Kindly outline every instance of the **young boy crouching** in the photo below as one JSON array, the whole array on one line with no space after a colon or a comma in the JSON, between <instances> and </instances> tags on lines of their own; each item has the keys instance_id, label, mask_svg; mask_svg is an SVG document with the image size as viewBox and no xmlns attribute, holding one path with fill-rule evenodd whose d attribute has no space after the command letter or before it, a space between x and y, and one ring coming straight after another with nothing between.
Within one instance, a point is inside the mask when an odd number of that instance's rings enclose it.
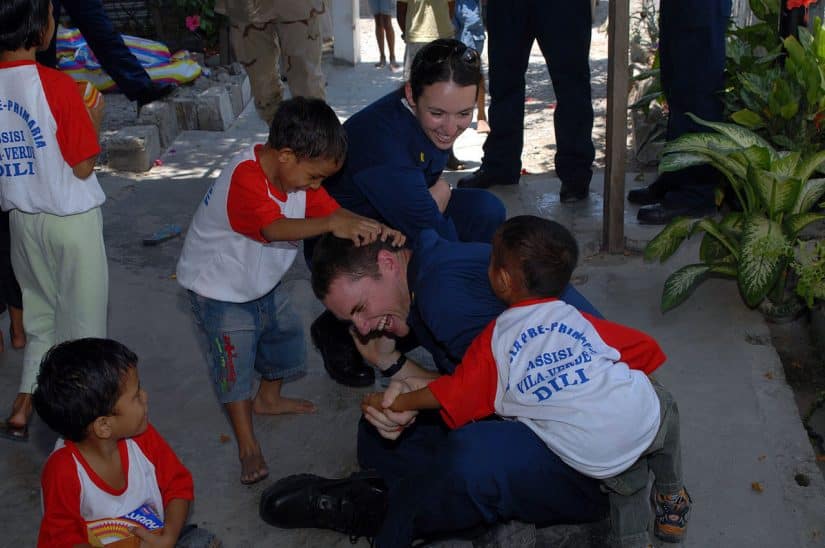
<instances>
[{"instance_id":1,"label":"young boy crouching","mask_svg":"<svg viewBox=\"0 0 825 548\"><path fill-rule=\"evenodd\" d=\"M63 343L52 348L45 356L42 362L33 399L35 409L44 422L61 436L45 464L41 478L43 514L38 540L39 547L100 545L102 535L109 541L132 534L151 546L174 546L182 537L182 532L198 534L185 525L193 495L193 478L166 442L148 422L148 396L141 386L137 368L138 357L119 342L106 339L86 338ZM201 546L217 547L221 544L210 534L198 531L204 540ZM125 529L123 517L141 525Z\"/></svg>"}]
</instances>

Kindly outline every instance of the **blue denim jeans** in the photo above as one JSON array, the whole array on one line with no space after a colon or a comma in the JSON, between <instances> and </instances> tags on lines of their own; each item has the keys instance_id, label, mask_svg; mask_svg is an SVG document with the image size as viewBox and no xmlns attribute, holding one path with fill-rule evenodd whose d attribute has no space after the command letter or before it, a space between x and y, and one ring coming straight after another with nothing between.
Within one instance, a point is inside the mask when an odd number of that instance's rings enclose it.
<instances>
[{"instance_id":1,"label":"blue denim jeans","mask_svg":"<svg viewBox=\"0 0 825 548\"><path fill-rule=\"evenodd\" d=\"M287 292L280 283L273 290L258 299L244 303L225 302L203 297L189 290L192 310L197 324L206 337L208 361L215 390L221 403L228 403L252 398L255 371L265 380L275 380L305 372L306 365L306 349L302 322L290 305Z\"/></svg>"},{"instance_id":2,"label":"blue denim jeans","mask_svg":"<svg viewBox=\"0 0 825 548\"><path fill-rule=\"evenodd\" d=\"M603 480L603 485L609 493L612 545L619 548L634 548L638 546L647 546L649 541L648 527L652 517L647 488L650 471L654 476L654 484L659 494L670 495L677 494L683 486L680 440L680 428L678 407L672 395L657 382L653 382L660 404L660 425L656 436L651 444L638 460L627 470L616 476Z\"/></svg>"}]
</instances>

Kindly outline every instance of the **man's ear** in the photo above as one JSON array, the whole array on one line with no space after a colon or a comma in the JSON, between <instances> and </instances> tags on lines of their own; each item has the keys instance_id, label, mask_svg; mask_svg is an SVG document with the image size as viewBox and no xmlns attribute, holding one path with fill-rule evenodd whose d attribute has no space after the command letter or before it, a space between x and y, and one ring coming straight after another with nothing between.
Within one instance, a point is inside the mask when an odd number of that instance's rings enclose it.
<instances>
[{"instance_id":1,"label":"man's ear","mask_svg":"<svg viewBox=\"0 0 825 548\"><path fill-rule=\"evenodd\" d=\"M91 432L93 434L98 438L103 439L109 439L112 435L112 425L111 423L112 417L108 416L102 416L97 418L96 418L90 426Z\"/></svg>"},{"instance_id":2,"label":"man's ear","mask_svg":"<svg viewBox=\"0 0 825 548\"><path fill-rule=\"evenodd\" d=\"M411 107L415 107L415 103L410 83L406 81L404 88L405 97L407 101Z\"/></svg>"},{"instance_id":3,"label":"man's ear","mask_svg":"<svg viewBox=\"0 0 825 548\"><path fill-rule=\"evenodd\" d=\"M393 251L382 249L378 251L377 259L379 271L382 275L394 271L398 266L398 257Z\"/></svg>"}]
</instances>

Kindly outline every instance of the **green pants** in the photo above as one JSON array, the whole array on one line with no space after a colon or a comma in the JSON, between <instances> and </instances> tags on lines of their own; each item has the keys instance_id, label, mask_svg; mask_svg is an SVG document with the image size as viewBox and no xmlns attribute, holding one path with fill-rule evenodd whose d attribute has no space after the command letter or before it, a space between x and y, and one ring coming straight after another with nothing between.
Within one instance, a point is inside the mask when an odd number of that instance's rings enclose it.
<instances>
[{"instance_id":1,"label":"green pants","mask_svg":"<svg viewBox=\"0 0 825 548\"><path fill-rule=\"evenodd\" d=\"M33 391L42 356L56 343L78 338L106 336L108 292L108 269L102 233L102 217L101 208L97 207L84 213L67 216L59 216L43 213L31 214L12 209L10 216L11 250L12 265L23 293L24 324L27 341L23 364L23 370L19 392L28 394Z\"/></svg>"}]
</instances>

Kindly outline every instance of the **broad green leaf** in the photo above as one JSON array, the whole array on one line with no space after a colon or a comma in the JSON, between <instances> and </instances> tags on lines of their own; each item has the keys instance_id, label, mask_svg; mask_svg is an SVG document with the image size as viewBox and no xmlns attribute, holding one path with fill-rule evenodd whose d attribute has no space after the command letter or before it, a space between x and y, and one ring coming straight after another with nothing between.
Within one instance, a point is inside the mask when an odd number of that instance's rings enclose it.
<instances>
[{"instance_id":1,"label":"broad green leaf","mask_svg":"<svg viewBox=\"0 0 825 548\"><path fill-rule=\"evenodd\" d=\"M774 173L748 166L747 180L750 186L768 211L771 218L775 218L779 212L790 212L794 206L801 186L799 180L780 176Z\"/></svg>"},{"instance_id":2,"label":"broad green leaf","mask_svg":"<svg viewBox=\"0 0 825 548\"><path fill-rule=\"evenodd\" d=\"M671 256L688 236L691 231L693 220L685 217L678 217L673 220L658 234L649 242L645 248L644 254L645 260L649 261L657 258L662 262Z\"/></svg>"},{"instance_id":3,"label":"broad green leaf","mask_svg":"<svg viewBox=\"0 0 825 548\"><path fill-rule=\"evenodd\" d=\"M732 254L737 261L739 257L739 251L737 242L728 237L718 222L711 218L703 218L696 222L692 229L691 236L701 230L714 238L727 250L728 254Z\"/></svg>"},{"instance_id":4,"label":"broad green leaf","mask_svg":"<svg viewBox=\"0 0 825 548\"><path fill-rule=\"evenodd\" d=\"M790 238L796 238L796 237L800 231L810 224L818 221L825 220L825 214L807 212L788 216L784 221L784 225L786 232Z\"/></svg>"},{"instance_id":5,"label":"broad green leaf","mask_svg":"<svg viewBox=\"0 0 825 548\"><path fill-rule=\"evenodd\" d=\"M795 176L804 182L825 162L825 150L822 150L808 157L803 158L801 162L798 165L796 171Z\"/></svg>"},{"instance_id":6,"label":"broad green leaf","mask_svg":"<svg viewBox=\"0 0 825 548\"><path fill-rule=\"evenodd\" d=\"M727 176L742 179L746 178L746 160L737 161L732 157L737 153L730 153L730 157L727 155L703 146L683 145L678 148L667 143L665 154L668 155L676 152L696 154L704 156L709 160L707 162Z\"/></svg>"},{"instance_id":7,"label":"broad green leaf","mask_svg":"<svg viewBox=\"0 0 825 548\"><path fill-rule=\"evenodd\" d=\"M793 213L805 213L812 210L819 200L825 193L825 178L817 178L815 179L809 179L803 184L796 201L792 210Z\"/></svg>"},{"instance_id":8,"label":"broad green leaf","mask_svg":"<svg viewBox=\"0 0 825 548\"><path fill-rule=\"evenodd\" d=\"M779 158L772 162L770 166L770 170L780 175L789 176L794 176L795 170L801 157L800 151L782 151L777 154L779 154Z\"/></svg>"},{"instance_id":9,"label":"broad green leaf","mask_svg":"<svg viewBox=\"0 0 825 548\"><path fill-rule=\"evenodd\" d=\"M672 172L680 171L689 167L710 163L710 159L706 156L694 153L674 153L663 156L658 167L659 173Z\"/></svg>"},{"instance_id":10,"label":"broad green leaf","mask_svg":"<svg viewBox=\"0 0 825 548\"><path fill-rule=\"evenodd\" d=\"M733 157L742 162L745 167L749 165L762 170L770 170L772 163L772 159L768 150L764 147L752 146L747 148L741 149L730 155Z\"/></svg>"},{"instance_id":11,"label":"broad green leaf","mask_svg":"<svg viewBox=\"0 0 825 548\"><path fill-rule=\"evenodd\" d=\"M738 277L738 267L736 263L730 262L720 262L714 264L710 266L709 273L714 274L725 277L736 278Z\"/></svg>"},{"instance_id":12,"label":"broad green leaf","mask_svg":"<svg viewBox=\"0 0 825 548\"><path fill-rule=\"evenodd\" d=\"M799 109L799 104L798 100L791 99L780 106L779 111L780 115L786 120L790 120L798 113Z\"/></svg>"},{"instance_id":13,"label":"broad green leaf","mask_svg":"<svg viewBox=\"0 0 825 548\"><path fill-rule=\"evenodd\" d=\"M715 262L727 257L732 257L730 252L717 238L710 234L706 233L703 236L699 251L699 259L706 264Z\"/></svg>"},{"instance_id":14,"label":"broad green leaf","mask_svg":"<svg viewBox=\"0 0 825 548\"><path fill-rule=\"evenodd\" d=\"M705 279L710 267L703 264L694 264L682 267L668 277L664 284L661 303L661 310L665 312L677 306L686 300L694 290L696 286Z\"/></svg>"},{"instance_id":15,"label":"broad green leaf","mask_svg":"<svg viewBox=\"0 0 825 548\"><path fill-rule=\"evenodd\" d=\"M746 127L750 129L757 129L765 126L764 121L760 115L753 111L748 109L742 109L731 114L731 119L738 124Z\"/></svg>"},{"instance_id":16,"label":"broad green leaf","mask_svg":"<svg viewBox=\"0 0 825 548\"><path fill-rule=\"evenodd\" d=\"M737 125L720 122L712 122L706 121L690 113L686 114L696 123L713 129L722 134L727 136L743 148L754 146L764 147L768 149L772 159L776 157L776 151L767 141L752 131L746 128Z\"/></svg>"},{"instance_id":17,"label":"broad green leaf","mask_svg":"<svg viewBox=\"0 0 825 548\"><path fill-rule=\"evenodd\" d=\"M754 215L746 220L743 235L738 275L738 283L743 296L748 306L754 307L764 299L779 277L786 263L790 246L779 224L759 215Z\"/></svg>"},{"instance_id":18,"label":"broad green leaf","mask_svg":"<svg viewBox=\"0 0 825 548\"><path fill-rule=\"evenodd\" d=\"M727 153L742 149L741 146L727 136L718 133L706 132L699 133L686 133L668 142L663 151L666 154L673 152L677 152L695 150L696 148L707 149L722 153Z\"/></svg>"}]
</instances>

